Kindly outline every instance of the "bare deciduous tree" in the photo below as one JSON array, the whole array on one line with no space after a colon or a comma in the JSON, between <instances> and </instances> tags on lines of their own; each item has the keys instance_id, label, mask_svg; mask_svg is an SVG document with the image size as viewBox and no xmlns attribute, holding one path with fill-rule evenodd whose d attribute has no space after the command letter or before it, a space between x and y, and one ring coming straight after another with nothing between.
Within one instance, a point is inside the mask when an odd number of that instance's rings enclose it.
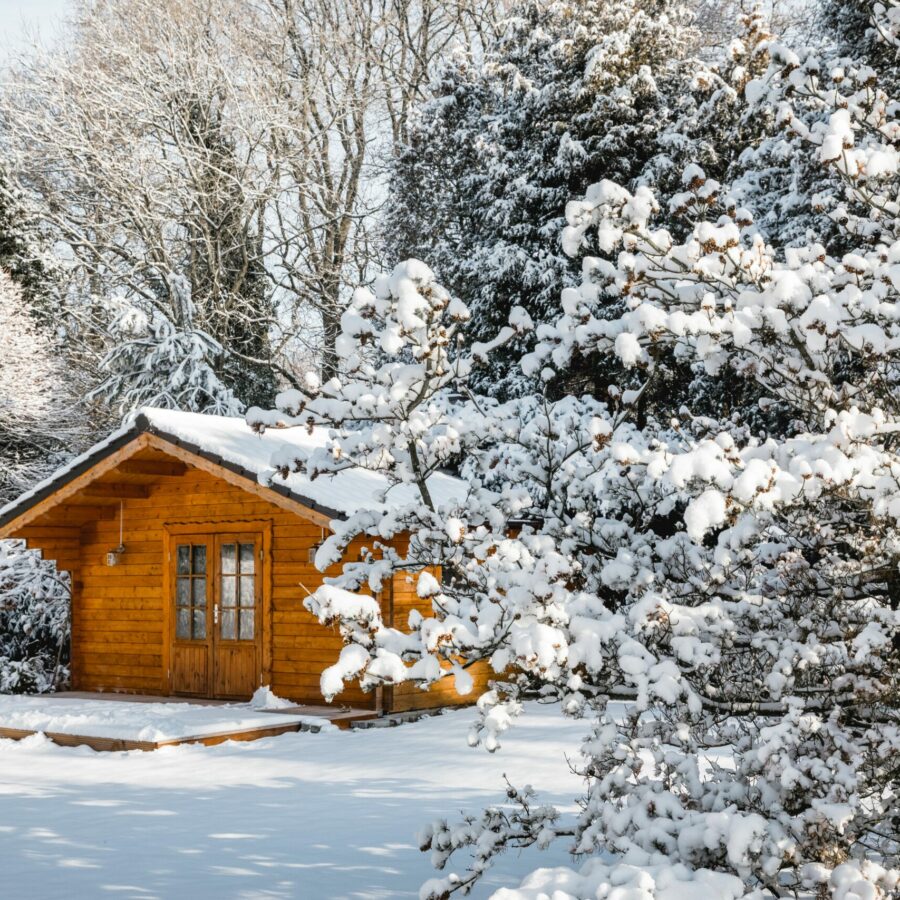
<instances>
[{"instance_id":1,"label":"bare deciduous tree","mask_svg":"<svg viewBox=\"0 0 900 900\"><path fill-rule=\"evenodd\" d=\"M38 217L60 245L73 273L70 313L97 343L98 358L116 346L108 324L121 318L123 304L136 306L151 319L169 321L176 333L208 335L224 352L208 362L225 384L247 403L266 403L276 380L292 380L284 362L312 343L318 351L325 376L337 370L334 342L342 306L369 266L373 224L384 195L383 163L403 137L410 108L422 95L437 59L454 45L475 41L491 17L483 0L457 0L445 7L423 0L101 0L80 5L60 48L19 58L1 104L14 176L30 197ZM189 290L172 292L176 280Z\"/></svg>"},{"instance_id":2,"label":"bare deciduous tree","mask_svg":"<svg viewBox=\"0 0 900 900\"><path fill-rule=\"evenodd\" d=\"M334 347L341 315L351 288L364 279L372 254L373 227L386 192L385 164L406 139L408 118L415 104L422 99L438 62L455 46L478 47L492 27L503 3L461 0L443 4L423 0L265 0L271 20L264 39L273 67L283 67L288 88L278 130L273 133L271 166L285 189L276 208L278 261L281 283L300 301L299 308L316 307L321 317L322 370L326 378L339 369Z\"/></svg>"},{"instance_id":3,"label":"bare deciduous tree","mask_svg":"<svg viewBox=\"0 0 900 900\"><path fill-rule=\"evenodd\" d=\"M178 330L206 332L225 348L220 372L245 400L270 392L275 299L265 268L265 213L275 188L264 159L280 72L267 70L261 57L245 44L243 26L252 10L247 4L201 0L126 0L85 5L74 20L70 40L55 52L22 57L4 97L4 114L15 170L48 229L65 248L79 296L91 302L74 304L72 311L91 332L103 331L124 302L169 320ZM188 292L173 292L173 279L186 279Z\"/></svg>"}]
</instances>

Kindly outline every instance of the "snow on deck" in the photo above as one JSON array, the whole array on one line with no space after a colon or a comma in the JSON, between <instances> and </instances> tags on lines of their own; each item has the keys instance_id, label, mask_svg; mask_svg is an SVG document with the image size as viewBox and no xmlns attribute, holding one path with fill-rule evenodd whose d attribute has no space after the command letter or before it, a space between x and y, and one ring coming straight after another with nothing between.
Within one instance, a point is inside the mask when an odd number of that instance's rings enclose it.
<instances>
[{"instance_id":1,"label":"snow on deck","mask_svg":"<svg viewBox=\"0 0 900 900\"><path fill-rule=\"evenodd\" d=\"M255 709L248 704L202 705L189 703L133 702L122 700L90 700L53 696L0 695L0 729L5 729L156 744L173 742L294 725L313 725L326 728L333 727L323 718L286 713L276 713Z\"/></svg>"}]
</instances>

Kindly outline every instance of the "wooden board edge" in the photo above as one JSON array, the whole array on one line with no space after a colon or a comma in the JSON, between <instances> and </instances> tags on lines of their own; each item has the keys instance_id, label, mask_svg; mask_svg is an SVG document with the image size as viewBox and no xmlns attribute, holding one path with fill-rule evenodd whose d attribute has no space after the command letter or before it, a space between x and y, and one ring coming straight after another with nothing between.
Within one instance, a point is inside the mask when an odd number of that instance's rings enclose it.
<instances>
[{"instance_id":1,"label":"wooden board edge","mask_svg":"<svg viewBox=\"0 0 900 900\"><path fill-rule=\"evenodd\" d=\"M36 734L42 734L55 744L66 747L86 746L97 752L124 752L138 750L144 752L148 752L166 747L193 744L212 746L229 741L245 742L300 731L307 722L298 721L277 725L222 732L206 735L190 735L175 739L152 742L120 738L113 738L53 732L48 732L0 727L0 739L21 740Z\"/></svg>"}]
</instances>

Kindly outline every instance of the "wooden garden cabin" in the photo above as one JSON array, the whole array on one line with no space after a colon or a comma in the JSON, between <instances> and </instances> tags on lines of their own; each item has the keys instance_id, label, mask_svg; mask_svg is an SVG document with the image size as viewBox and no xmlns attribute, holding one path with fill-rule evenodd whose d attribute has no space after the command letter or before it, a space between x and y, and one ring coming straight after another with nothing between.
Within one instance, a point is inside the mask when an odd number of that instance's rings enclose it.
<instances>
[{"instance_id":1,"label":"wooden garden cabin","mask_svg":"<svg viewBox=\"0 0 900 900\"><path fill-rule=\"evenodd\" d=\"M285 450L307 452L325 443L324 430L270 429L258 436L240 419L147 409L127 428L119 430L0 511L0 538L20 538L72 576L72 689L246 700L261 684L299 704L321 704L320 672L336 660L342 644L338 631L321 625L303 606L303 599L323 581L311 560L332 523L362 508L386 508L396 494L382 495L387 483L378 474L353 470L311 481L303 475L273 476L272 457ZM348 687L338 701L378 712L392 713L462 702L448 677L425 692L409 684L363 693L358 686ZM379 597L386 620L405 626L410 611L421 604L409 577L398 573ZM461 482L439 473L428 482L432 494L440 499L460 494ZM362 543L349 547L350 559L358 556Z\"/></svg>"}]
</instances>

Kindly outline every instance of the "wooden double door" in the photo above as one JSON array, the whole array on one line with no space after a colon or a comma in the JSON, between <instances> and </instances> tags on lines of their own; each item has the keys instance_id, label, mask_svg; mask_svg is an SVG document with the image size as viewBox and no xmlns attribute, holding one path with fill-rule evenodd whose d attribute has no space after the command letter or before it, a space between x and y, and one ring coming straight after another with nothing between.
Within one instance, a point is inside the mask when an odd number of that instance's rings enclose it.
<instances>
[{"instance_id":1,"label":"wooden double door","mask_svg":"<svg viewBox=\"0 0 900 900\"><path fill-rule=\"evenodd\" d=\"M263 538L262 533L180 534L169 536L170 605L171 623L170 685L172 693L220 698L245 699L252 695L261 682Z\"/></svg>"}]
</instances>

